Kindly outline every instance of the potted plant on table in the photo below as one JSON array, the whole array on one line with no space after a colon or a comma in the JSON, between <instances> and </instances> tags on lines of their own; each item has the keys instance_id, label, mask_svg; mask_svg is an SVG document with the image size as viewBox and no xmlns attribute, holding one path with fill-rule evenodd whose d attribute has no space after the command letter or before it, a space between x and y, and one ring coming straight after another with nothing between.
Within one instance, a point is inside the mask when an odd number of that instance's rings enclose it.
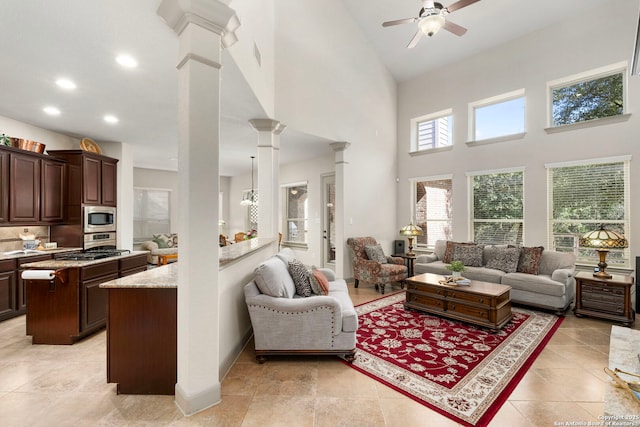
<instances>
[{"instance_id":1,"label":"potted plant on table","mask_svg":"<svg viewBox=\"0 0 640 427\"><path fill-rule=\"evenodd\" d=\"M462 272L466 269L462 261L454 260L449 264L444 267L452 272L452 276L455 277L460 277Z\"/></svg>"}]
</instances>

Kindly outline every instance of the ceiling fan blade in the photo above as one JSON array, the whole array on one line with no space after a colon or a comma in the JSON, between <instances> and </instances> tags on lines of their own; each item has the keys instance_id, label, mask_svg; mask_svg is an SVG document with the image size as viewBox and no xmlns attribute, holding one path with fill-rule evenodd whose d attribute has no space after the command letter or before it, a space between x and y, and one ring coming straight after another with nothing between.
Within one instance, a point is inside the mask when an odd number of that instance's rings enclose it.
<instances>
[{"instance_id":1,"label":"ceiling fan blade","mask_svg":"<svg viewBox=\"0 0 640 427\"><path fill-rule=\"evenodd\" d=\"M406 18L408 19L403 19L391 21L384 22L381 26L385 27L397 25L408 23L412 23L416 22L419 18Z\"/></svg>"},{"instance_id":2,"label":"ceiling fan blade","mask_svg":"<svg viewBox=\"0 0 640 427\"><path fill-rule=\"evenodd\" d=\"M419 28L407 46L407 48L412 48L416 46L422 35L423 34L421 30Z\"/></svg>"},{"instance_id":3,"label":"ceiling fan blade","mask_svg":"<svg viewBox=\"0 0 640 427\"><path fill-rule=\"evenodd\" d=\"M479 1L480 0L460 0L446 7L446 10L450 13L454 12L454 11L470 5Z\"/></svg>"},{"instance_id":4,"label":"ceiling fan blade","mask_svg":"<svg viewBox=\"0 0 640 427\"><path fill-rule=\"evenodd\" d=\"M460 36L464 35L467 31L467 29L461 26L447 20L444 25L443 28L448 31L458 36Z\"/></svg>"}]
</instances>

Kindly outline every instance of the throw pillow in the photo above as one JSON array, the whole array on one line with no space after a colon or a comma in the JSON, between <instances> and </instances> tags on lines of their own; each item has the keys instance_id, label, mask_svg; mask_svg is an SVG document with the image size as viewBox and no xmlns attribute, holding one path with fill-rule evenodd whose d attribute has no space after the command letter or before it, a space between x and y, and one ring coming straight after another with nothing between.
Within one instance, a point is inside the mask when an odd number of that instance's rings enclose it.
<instances>
[{"instance_id":1,"label":"throw pillow","mask_svg":"<svg viewBox=\"0 0 640 427\"><path fill-rule=\"evenodd\" d=\"M483 253L484 247L481 245L467 246L469 245L455 245L454 247L452 260L463 261L461 262L466 266L482 267Z\"/></svg>"},{"instance_id":2,"label":"throw pillow","mask_svg":"<svg viewBox=\"0 0 640 427\"><path fill-rule=\"evenodd\" d=\"M487 262L486 267L503 271L507 273L516 272L520 254L519 248L496 248L493 250L492 257Z\"/></svg>"},{"instance_id":3,"label":"throw pillow","mask_svg":"<svg viewBox=\"0 0 640 427\"><path fill-rule=\"evenodd\" d=\"M365 251L368 258L381 264L385 264L388 262L383 250L379 244L375 245L371 245L365 246Z\"/></svg>"},{"instance_id":4,"label":"throw pillow","mask_svg":"<svg viewBox=\"0 0 640 427\"><path fill-rule=\"evenodd\" d=\"M328 280L324 274L320 271L314 267L312 270L312 274L316 280L317 280L322 292L322 295L328 295L329 293L329 284Z\"/></svg>"},{"instance_id":5,"label":"throw pillow","mask_svg":"<svg viewBox=\"0 0 640 427\"><path fill-rule=\"evenodd\" d=\"M288 269L294 283L297 295L299 295L303 297L307 297L311 296L312 292L311 284L309 278L309 274L305 266L298 260L293 260L288 263Z\"/></svg>"},{"instance_id":6,"label":"throw pillow","mask_svg":"<svg viewBox=\"0 0 640 427\"><path fill-rule=\"evenodd\" d=\"M309 273L309 278L313 295L324 295L323 291L317 279L313 274L314 273Z\"/></svg>"},{"instance_id":7,"label":"throw pillow","mask_svg":"<svg viewBox=\"0 0 640 427\"><path fill-rule=\"evenodd\" d=\"M522 247L520 251L519 261L517 268L517 272L519 272L531 274L538 275L539 266L543 251L544 247L541 246L537 247Z\"/></svg>"},{"instance_id":8,"label":"throw pillow","mask_svg":"<svg viewBox=\"0 0 640 427\"><path fill-rule=\"evenodd\" d=\"M262 294L276 297L293 298L295 291L295 286L286 266L280 260L275 257L271 257L258 266L255 271L255 282Z\"/></svg>"},{"instance_id":9,"label":"throw pillow","mask_svg":"<svg viewBox=\"0 0 640 427\"><path fill-rule=\"evenodd\" d=\"M467 243L463 242L459 242L447 241L443 260L442 261L447 264L454 260L453 255L454 248L457 246L474 246L477 244L470 242Z\"/></svg>"},{"instance_id":10,"label":"throw pillow","mask_svg":"<svg viewBox=\"0 0 640 427\"><path fill-rule=\"evenodd\" d=\"M173 247L173 241L168 234L154 234L152 237L152 241L156 243L159 246L157 247L162 249L165 248Z\"/></svg>"}]
</instances>

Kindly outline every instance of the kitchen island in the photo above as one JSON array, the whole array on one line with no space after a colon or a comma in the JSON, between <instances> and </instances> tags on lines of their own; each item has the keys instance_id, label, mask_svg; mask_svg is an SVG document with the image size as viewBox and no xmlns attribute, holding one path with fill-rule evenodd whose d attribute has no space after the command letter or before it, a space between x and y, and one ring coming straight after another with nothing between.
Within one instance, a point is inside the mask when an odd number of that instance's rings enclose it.
<instances>
[{"instance_id":1,"label":"kitchen island","mask_svg":"<svg viewBox=\"0 0 640 427\"><path fill-rule=\"evenodd\" d=\"M107 383L117 383L117 393L173 395L177 378L177 262L104 283L99 286L108 291L107 350Z\"/></svg>"},{"instance_id":2,"label":"kitchen island","mask_svg":"<svg viewBox=\"0 0 640 427\"><path fill-rule=\"evenodd\" d=\"M72 344L106 326L107 312L107 291L98 287L101 283L147 270L146 251L134 251L134 252L96 260L66 260L52 259L22 264L22 268L28 270L46 270L55 272L55 276L50 280L25 280L27 313L26 320L26 334L32 336L32 344Z\"/></svg>"}]
</instances>

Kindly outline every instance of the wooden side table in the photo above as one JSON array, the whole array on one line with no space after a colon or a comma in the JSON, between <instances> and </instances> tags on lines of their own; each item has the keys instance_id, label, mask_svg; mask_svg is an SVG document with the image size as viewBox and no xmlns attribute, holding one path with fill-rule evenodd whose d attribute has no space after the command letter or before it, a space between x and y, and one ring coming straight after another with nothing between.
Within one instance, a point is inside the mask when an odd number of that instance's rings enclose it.
<instances>
[{"instance_id":1,"label":"wooden side table","mask_svg":"<svg viewBox=\"0 0 640 427\"><path fill-rule=\"evenodd\" d=\"M595 277L591 272L580 272L575 276L576 282L576 298L574 312L577 317L588 316L596 317L620 322L626 326L631 326L635 320L635 313L631 305L631 289L634 284L634 280L632 276L618 275L612 275L612 279L606 279Z\"/></svg>"},{"instance_id":2,"label":"wooden side table","mask_svg":"<svg viewBox=\"0 0 640 427\"><path fill-rule=\"evenodd\" d=\"M408 269L408 277L410 277L414 276L414 265L416 257L416 255L399 254L395 254L391 256L397 257L401 257L404 259Z\"/></svg>"},{"instance_id":3,"label":"wooden side table","mask_svg":"<svg viewBox=\"0 0 640 427\"><path fill-rule=\"evenodd\" d=\"M178 256L178 254L169 254L165 255L158 255L158 266L166 265L169 262L167 261L173 259L177 260Z\"/></svg>"}]
</instances>

